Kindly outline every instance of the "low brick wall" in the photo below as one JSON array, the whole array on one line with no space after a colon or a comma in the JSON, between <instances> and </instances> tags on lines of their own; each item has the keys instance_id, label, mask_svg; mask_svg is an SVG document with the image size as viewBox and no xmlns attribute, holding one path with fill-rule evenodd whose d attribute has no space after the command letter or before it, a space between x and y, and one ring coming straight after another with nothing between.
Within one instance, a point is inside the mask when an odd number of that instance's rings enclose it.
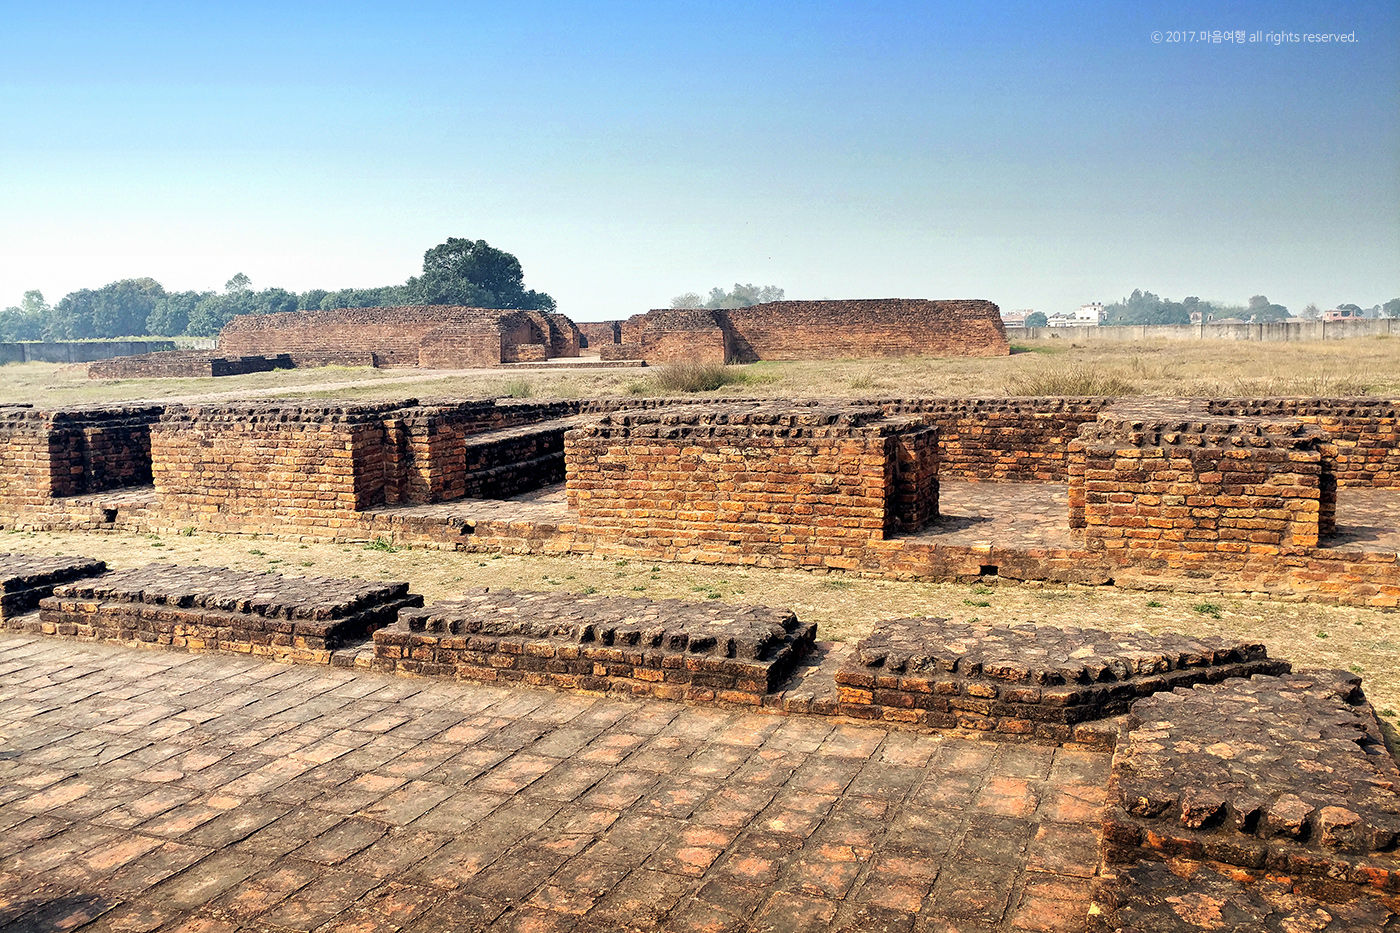
<instances>
[{"instance_id":1,"label":"low brick wall","mask_svg":"<svg viewBox=\"0 0 1400 933\"><path fill-rule=\"evenodd\" d=\"M218 650L252 654L283 660L328 663L334 649L366 639L373 630L392 623L401 609L422 605L421 597L409 594L407 582L376 583L318 577L301 578L216 568L152 565L113 573L93 580L60 585L40 603L39 619L31 627L43 633L113 641L146 643L189 650Z\"/></svg>"},{"instance_id":2,"label":"low brick wall","mask_svg":"<svg viewBox=\"0 0 1400 933\"><path fill-rule=\"evenodd\" d=\"M1090 549L1124 550L1155 555L1181 555L1182 560L1210 561L1217 555L1301 553L1314 547L1335 525L1335 485L1322 449L1326 437L1316 428L1296 421L1194 416L1153 403L1118 407L1084 428L1070 447L1070 526L1083 529Z\"/></svg>"},{"instance_id":3,"label":"low brick wall","mask_svg":"<svg viewBox=\"0 0 1400 933\"><path fill-rule=\"evenodd\" d=\"M1330 442L1324 454L1332 464L1331 470L1339 487L1375 487L1400 488L1400 401L1369 398L1290 398L1286 399L1217 399L1204 402L1205 410L1214 415L1293 420L1318 427Z\"/></svg>"},{"instance_id":4,"label":"low brick wall","mask_svg":"<svg viewBox=\"0 0 1400 933\"><path fill-rule=\"evenodd\" d=\"M15 515L29 509L46 507L57 498L141 485L151 482L150 427L161 414L160 406L136 406L49 411L25 406L0 407L0 512Z\"/></svg>"},{"instance_id":5,"label":"low brick wall","mask_svg":"<svg viewBox=\"0 0 1400 933\"><path fill-rule=\"evenodd\" d=\"M712 700L756 706L777 688L815 641L815 625L802 625L789 610L685 603L680 601L477 590L457 599L436 603L421 611L404 611L396 625L374 633L375 669L509 683L520 683L702 702Z\"/></svg>"},{"instance_id":6,"label":"low brick wall","mask_svg":"<svg viewBox=\"0 0 1400 933\"><path fill-rule=\"evenodd\" d=\"M932 420L939 428L940 462L940 476L993 481L1066 482L1068 475L1068 446L1084 424L1093 422L1115 400L1107 398L1030 397L1026 398L906 399L886 399L871 401L892 413L921 414Z\"/></svg>"},{"instance_id":7,"label":"low brick wall","mask_svg":"<svg viewBox=\"0 0 1400 933\"><path fill-rule=\"evenodd\" d=\"M1306 671L1283 677L1259 677L1161 694L1136 703L1114 761L1111 806L1104 824L1104 853L1109 865L1164 858L1206 859L1238 868L1324 882L1338 901L1352 898L1347 886L1400 894L1400 860L1394 848L1400 837L1400 770L1383 745L1375 716L1360 689L1360 678L1341 672Z\"/></svg>"},{"instance_id":8,"label":"low brick wall","mask_svg":"<svg viewBox=\"0 0 1400 933\"><path fill-rule=\"evenodd\" d=\"M863 545L897 531L912 530L936 513L936 463L936 429L914 417L885 417L876 409L736 405L703 409L683 408L610 414L567 433L565 443L569 503L577 509L579 529L598 540L620 540L636 550L671 559L687 554L717 562L752 563L766 556L788 555L804 566L857 566Z\"/></svg>"},{"instance_id":9,"label":"low brick wall","mask_svg":"<svg viewBox=\"0 0 1400 933\"><path fill-rule=\"evenodd\" d=\"M601 348L601 359L644 359L651 363L694 362L724 365L731 357L726 331L719 312L700 309L661 309L634 316L621 323L619 343Z\"/></svg>"},{"instance_id":10,"label":"low brick wall","mask_svg":"<svg viewBox=\"0 0 1400 933\"><path fill-rule=\"evenodd\" d=\"M579 322L577 326L581 335L581 345L592 351L597 351L603 346L616 344L620 342L621 336L621 321L603 321L599 322Z\"/></svg>"},{"instance_id":11,"label":"low brick wall","mask_svg":"<svg viewBox=\"0 0 1400 933\"><path fill-rule=\"evenodd\" d=\"M82 557L53 557L24 554L0 553L0 622L26 613L37 607L41 599L51 594L55 586L74 580L104 573L104 562Z\"/></svg>"},{"instance_id":12,"label":"low brick wall","mask_svg":"<svg viewBox=\"0 0 1400 933\"><path fill-rule=\"evenodd\" d=\"M213 531L247 531L252 525L272 532L274 523L289 529L355 527L355 512L385 503L386 477L398 477L397 449L386 443L385 419L402 406L397 403L366 403L350 405L248 404L172 407L151 430L153 480L161 508L173 521Z\"/></svg>"},{"instance_id":13,"label":"low brick wall","mask_svg":"<svg viewBox=\"0 0 1400 933\"><path fill-rule=\"evenodd\" d=\"M203 351L174 351L116 358L90 363L86 371L89 378L104 379L225 377L293 368L295 364L290 355L237 357L231 358L219 357Z\"/></svg>"},{"instance_id":14,"label":"low brick wall","mask_svg":"<svg viewBox=\"0 0 1400 933\"><path fill-rule=\"evenodd\" d=\"M846 665L836 672L838 714L856 718L1033 736L1063 742L1075 737L1077 724L1125 713L1137 698L1176 687L1259 673L1287 672L1287 663L1269 659L1264 645L1249 643L1229 643L1218 637L1201 638L1027 625L1006 626L983 623L960 623L938 618L905 618L879 623L875 632L862 640Z\"/></svg>"}]
</instances>

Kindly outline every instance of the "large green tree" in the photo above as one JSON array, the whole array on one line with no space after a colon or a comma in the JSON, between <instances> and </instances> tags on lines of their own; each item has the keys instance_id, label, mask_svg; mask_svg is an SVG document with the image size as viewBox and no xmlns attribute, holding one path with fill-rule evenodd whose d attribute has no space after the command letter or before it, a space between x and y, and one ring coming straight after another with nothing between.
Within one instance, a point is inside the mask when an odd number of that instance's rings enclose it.
<instances>
[{"instance_id":1,"label":"large green tree","mask_svg":"<svg viewBox=\"0 0 1400 933\"><path fill-rule=\"evenodd\" d=\"M555 310L556 304L550 295L525 288L522 266L514 255L492 247L485 241L450 238L425 252L422 274L409 280L404 290L407 298L414 303L462 305L489 308L533 310Z\"/></svg>"},{"instance_id":2,"label":"large green tree","mask_svg":"<svg viewBox=\"0 0 1400 933\"><path fill-rule=\"evenodd\" d=\"M38 290L25 291L21 305L6 307L0 314L0 341L29 341L41 339L52 310Z\"/></svg>"}]
</instances>

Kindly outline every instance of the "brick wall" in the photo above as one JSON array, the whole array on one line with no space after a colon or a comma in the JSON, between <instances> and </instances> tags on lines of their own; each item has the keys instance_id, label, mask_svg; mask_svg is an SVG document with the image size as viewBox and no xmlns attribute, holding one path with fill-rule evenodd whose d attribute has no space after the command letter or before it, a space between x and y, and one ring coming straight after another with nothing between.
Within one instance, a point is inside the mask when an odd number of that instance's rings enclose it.
<instances>
[{"instance_id":1,"label":"brick wall","mask_svg":"<svg viewBox=\"0 0 1400 933\"><path fill-rule=\"evenodd\" d=\"M688 361L723 364L729 360L728 343L724 327L717 312L700 309L659 309L629 318L621 324L619 344L602 347L602 359L643 359L656 363Z\"/></svg>"},{"instance_id":2,"label":"brick wall","mask_svg":"<svg viewBox=\"0 0 1400 933\"><path fill-rule=\"evenodd\" d=\"M1316 427L1286 420L1214 418L1181 420L1151 404L1117 408L1086 427L1070 447L1070 525L1084 530L1089 548L1128 552L1120 557L1131 562L1135 554L1168 555L1185 563L1216 560L1220 556L1295 554L1317 547L1320 535L1331 531L1335 518L1335 484L1321 450L1326 438Z\"/></svg>"},{"instance_id":3,"label":"brick wall","mask_svg":"<svg viewBox=\"0 0 1400 933\"><path fill-rule=\"evenodd\" d=\"M707 362L750 362L754 361L886 357L912 355L937 356L996 356L1010 353L998 307L989 301L931 301L919 299L871 299L840 301L780 301L731 310L681 309L656 309L623 321L619 343L631 349L613 349L607 358L643 358L653 363L697 359Z\"/></svg>"},{"instance_id":4,"label":"brick wall","mask_svg":"<svg viewBox=\"0 0 1400 933\"><path fill-rule=\"evenodd\" d=\"M1328 456L1334 463L1333 470L1338 487L1377 487L1400 488L1400 401L1365 398L1290 398L1265 400L1237 399L1221 399L1206 401L1205 408L1211 414L1276 418L1285 417L1316 426L1326 434L1329 441Z\"/></svg>"},{"instance_id":5,"label":"brick wall","mask_svg":"<svg viewBox=\"0 0 1400 933\"><path fill-rule=\"evenodd\" d=\"M981 300L932 301L919 299L869 299L838 301L781 301L721 312L730 333L731 357L734 361L824 359L905 356L1004 356L1010 351L997 305Z\"/></svg>"},{"instance_id":6,"label":"brick wall","mask_svg":"<svg viewBox=\"0 0 1400 933\"><path fill-rule=\"evenodd\" d=\"M912 489L921 479L927 484L937 472L926 460L936 456L936 429L913 417L885 418L877 410L813 407L725 406L700 410L676 408L650 412L617 412L567 433L565 444L569 504L577 509L579 529L601 540L614 540L660 556L695 555L718 562L855 567L863 545L924 520L936 509L936 488ZM901 443L907 465L901 467Z\"/></svg>"},{"instance_id":7,"label":"brick wall","mask_svg":"<svg viewBox=\"0 0 1400 933\"><path fill-rule=\"evenodd\" d=\"M354 512L384 503L386 476L398 475L398 446L390 444L384 421L401 405L394 403L354 405L256 404L171 408L151 430L153 480L161 507L172 521L212 530L239 531L315 526L332 529L354 526Z\"/></svg>"},{"instance_id":8,"label":"brick wall","mask_svg":"<svg viewBox=\"0 0 1400 933\"><path fill-rule=\"evenodd\" d=\"M1040 397L1036 398L895 399L871 402L893 413L919 413L937 423L940 448L939 474L944 477L1000 481L1064 482L1067 478L1067 448L1084 423L1093 422L1114 400L1105 398Z\"/></svg>"},{"instance_id":9,"label":"brick wall","mask_svg":"<svg viewBox=\"0 0 1400 933\"><path fill-rule=\"evenodd\" d=\"M221 377L292 368L295 364L288 354L272 356L219 357L203 351L169 351L97 361L88 365L87 374L89 378L104 379Z\"/></svg>"},{"instance_id":10,"label":"brick wall","mask_svg":"<svg viewBox=\"0 0 1400 933\"><path fill-rule=\"evenodd\" d=\"M402 307L289 312L264 315L240 315L227 324L219 336L220 354L242 356L288 354L300 365L342 361L345 353L371 354L376 365L393 366L436 365L464 366L500 364L505 347L533 343L559 349L554 355L577 355L577 338L568 319L561 315L448 306L408 306Z\"/></svg>"},{"instance_id":11,"label":"brick wall","mask_svg":"<svg viewBox=\"0 0 1400 933\"><path fill-rule=\"evenodd\" d=\"M159 406L134 406L105 409L77 409L65 411L45 411L22 406L0 409L0 504L8 513L47 505L52 499L148 484L151 480L150 426L162 413Z\"/></svg>"},{"instance_id":12,"label":"brick wall","mask_svg":"<svg viewBox=\"0 0 1400 933\"><path fill-rule=\"evenodd\" d=\"M582 346L591 349L596 349L603 345L612 345L620 342L622 321L602 321L600 322L580 322L577 326L582 338Z\"/></svg>"}]
</instances>

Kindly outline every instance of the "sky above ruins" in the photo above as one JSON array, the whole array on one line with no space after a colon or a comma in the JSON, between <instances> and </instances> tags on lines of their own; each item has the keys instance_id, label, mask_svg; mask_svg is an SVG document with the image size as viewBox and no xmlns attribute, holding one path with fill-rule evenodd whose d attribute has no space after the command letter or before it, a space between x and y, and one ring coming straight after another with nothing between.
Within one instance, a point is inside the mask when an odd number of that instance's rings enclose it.
<instances>
[{"instance_id":1,"label":"sky above ruins","mask_svg":"<svg viewBox=\"0 0 1400 933\"><path fill-rule=\"evenodd\" d=\"M1242 303L1258 292L1299 312L1306 303L1371 305L1400 295L1400 11L1394 0L1330 5L1293 2L1053 3L273 3L0 4L4 49L0 64L0 307L36 287L49 299L124 277L152 276L170 289L216 289L240 270L258 287L335 288L397 284L418 271L424 250L452 235L485 240L520 257L529 286L549 292L578 321L623 317L715 285L778 284L793 298L909 297L993 299L1005 309L1069 310L1089 300L1114 301L1134 289ZM1306 42L1312 33L1341 33L1355 42ZM1201 37L1240 30L1243 43Z\"/></svg>"}]
</instances>

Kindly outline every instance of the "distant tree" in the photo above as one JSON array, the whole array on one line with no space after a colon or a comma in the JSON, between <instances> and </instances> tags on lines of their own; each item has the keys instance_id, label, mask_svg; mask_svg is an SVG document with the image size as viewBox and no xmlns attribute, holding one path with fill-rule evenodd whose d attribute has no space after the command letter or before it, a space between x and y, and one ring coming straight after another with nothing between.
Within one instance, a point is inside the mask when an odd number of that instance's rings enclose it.
<instances>
[{"instance_id":1,"label":"distant tree","mask_svg":"<svg viewBox=\"0 0 1400 933\"><path fill-rule=\"evenodd\" d=\"M166 336L176 336L185 334L188 328L191 315L199 302L205 298L212 296L213 292L184 291L170 294L157 300L146 322L146 332L153 335Z\"/></svg>"},{"instance_id":2,"label":"distant tree","mask_svg":"<svg viewBox=\"0 0 1400 933\"><path fill-rule=\"evenodd\" d=\"M1024 327L1045 327L1048 323L1047 315L1039 311L1034 311L1026 315L1024 322Z\"/></svg>"},{"instance_id":3,"label":"distant tree","mask_svg":"<svg viewBox=\"0 0 1400 933\"><path fill-rule=\"evenodd\" d=\"M39 290L25 291L21 305L6 307L0 314L0 341L13 341L38 340L42 338L44 328L52 311Z\"/></svg>"},{"instance_id":4,"label":"distant tree","mask_svg":"<svg viewBox=\"0 0 1400 933\"><path fill-rule=\"evenodd\" d=\"M1190 314L1182 303L1167 301L1152 293L1135 289L1129 297L1105 307L1103 322L1108 325L1168 324L1190 324Z\"/></svg>"},{"instance_id":5,"label":"distant tree","mask_svg":"<svg viewBox=\"0 0 1400 933\"><path fill-rule=\"evenodd\" d=\"M225 284L225 289L228 294L251 291L251 278L242 272L238 272L231 277Z\"/></svg>"},{"instance_id":6,"label":"distant tree","mask_svg":"<svg viewBox=\"0 0 1400 933\"><path fill-rule=\"evenodd\" d=\"M418 303L409 293L408 286L384 286L375 288L359 289L346 289L325 293L322 297L319 306L321 310L329 310L345 308L388 307Z\"/></svg>"},{"instance_id":7,"label":"distant tree","mask_svg":"<svg viewBox=\"0 0 1400 933\"><path fill-rule=\"evenodd\" d=\"M1395 298L1385 302L1382 307L1382 311L1385 317L1390 318L1400 318L1400 298Z\"/></svg>"},{"instance_id":8,"label":"distant tree","mask_svg":"<svg viewBox=\"0 0 1400 933\"><path fill-rule=\"evenodd\" d=\"M672 299L671 308L704 308L714 310L741 308L763 303L783 300L785 293L783 289L775 286L757 286L751 283L745 284L735 283L732 289L727 291L720 287L713 287L707 296L703 297L695 292L689 292L679 295Z\"/></svg>"},{"instance_id":9,"label":"distant tree","mask_svg":"<svg viewBox=\"0 0 1400 933\"><path fill-rule=\"evenodd\" d=\"M1363 314L1363 310L1358 305L1351 303L1346 303L1337 305L1337 310L1350 313L1351 315L1359 317Z\"/></svg>"},{"instance_id":10,"label":"distant tree","mask_svg":"<svg viewBox=\"0 0 1400 933\"><path fill-rule=\"evenodd\" d=\"M1286 319L1292 316L1286 307L1272 303L1263 294L1250 297L1247 309L1251 319L1257 322L1266 322Z\"/></svg>"},{"instance_id":11,"label":"distant tree","mask_svg":"<svg viewBox=\"0 0 1400 933\"><path fill-rule=\"evenodd\" d=\"M1303 309L1299 316L1303 320L1317 320L1321 318L1321 311L1315 303L1309 303Z\"/></svg>"},{"instance_id":12,"label":"distant tree","mask_svg":"<svg viewBox=\"0 0 1400 933\"><path fill-rule=\"evenodd\" d=\"M321 301L329 293L324 289L312 289L298 296L298 310L312 310L321 308Z\"/></svg>"},{"instance_id":13,"label":"distant tree","mask_svg":"<svg viewBox=\"0 0 1400 933\"><path fill-rule=\"evenodd\" d=\"M406 295L413 303L462 305L491 308L553 311L556 306L554 299L545 293L525 289L522 266L514 255L492 247L485 241L450 238L425 252L422 275L409 280L405 288Z\"/></svg>"}]
</instances>

